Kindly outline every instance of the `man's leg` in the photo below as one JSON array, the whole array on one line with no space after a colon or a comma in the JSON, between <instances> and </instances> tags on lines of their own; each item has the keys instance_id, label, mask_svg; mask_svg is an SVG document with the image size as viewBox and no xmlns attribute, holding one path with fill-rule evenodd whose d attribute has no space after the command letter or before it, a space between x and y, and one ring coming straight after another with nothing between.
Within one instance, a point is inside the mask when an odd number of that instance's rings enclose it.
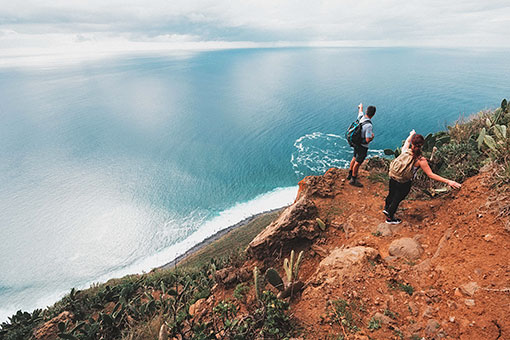
<instances>
[{"instance_id":1,"label":"man's leg","mask_svg":"<svg viewBox=\"0 0 510 340\"><path fill-rule=\"evenodd\" d=\"M349 182L349 184L350 184L357 187L363 187L363 186L357 179L358 171L360 166L363 162L367 155L368 148L361 146L355 146L354 149L354 153L355 157L354 162L352 169L352 176ZM351 160L351 164L353 163Z\"/></svg>"},{"instance_id":2,"label":"man's leg","mask_svg":"<svg viewBox=\"0 0 510 340\"><path fill-rule=\"evenodd\" d=\"M357 177L359 168L360 167L360 163L357 162L359 161L355 161L354 164L352 172L352 177Z\"/></svg>"},{"instance_id":3,"label":"man's leg","mask_svg":"<svg viewBox=\"0 0 510 340\"><path fill-rule=\"evenodd\" d=\"M356 157L355 159L355 152L354 155L350 163L349 172L347 179L348 180L350 180L352 177L353 173L353 169Z\"/></svg>"}]
</instances>

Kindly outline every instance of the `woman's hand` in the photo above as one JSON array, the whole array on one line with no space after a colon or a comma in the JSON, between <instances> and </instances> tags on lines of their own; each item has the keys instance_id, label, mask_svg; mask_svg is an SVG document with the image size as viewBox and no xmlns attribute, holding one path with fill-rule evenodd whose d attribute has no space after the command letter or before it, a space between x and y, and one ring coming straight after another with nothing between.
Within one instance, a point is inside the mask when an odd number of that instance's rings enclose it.
<instances>
[{"instance_id":1,"label":"woman's hand","mask_svg":"<svg viewBox=\"0 0 510 340\"><path fill-rule=\"evenodd\" d=\"M456 189L460 189L461 188L461 184L452 180L448 180L447 184L452 187Z\"/></svg>"},{"instance_id":2,"label":"woman's hand","mask_svg":"<svg viewBox=\"0 0 510 340\"><path fill-rule=\"evenodd\" d=\"M416 132L413 128L412 132L411 130L409 136L411 136L412 137L415 133L416 135Z\"/></svg>"}]
</instances>

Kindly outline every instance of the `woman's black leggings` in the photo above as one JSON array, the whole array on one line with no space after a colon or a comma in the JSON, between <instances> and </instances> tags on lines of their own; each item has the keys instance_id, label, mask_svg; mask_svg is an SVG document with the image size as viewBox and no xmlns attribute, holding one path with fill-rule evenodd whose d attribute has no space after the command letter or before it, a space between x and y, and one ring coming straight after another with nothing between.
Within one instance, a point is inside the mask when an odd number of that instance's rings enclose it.
<instances>
[{"instance_id":1,"label":"woman's black leggings","mask_svg":"<svg viewBox=\"0 0 510 340\"><path fill-rule=\"evenodd\" d=\"M407 182L403 183L398 182L390 178L389 185L389 193L385 201L385 209L389 214L390 218L394 218L394 215L400 203L408 194L411 188L412 181Z\"/></svg>"}]
</instances>

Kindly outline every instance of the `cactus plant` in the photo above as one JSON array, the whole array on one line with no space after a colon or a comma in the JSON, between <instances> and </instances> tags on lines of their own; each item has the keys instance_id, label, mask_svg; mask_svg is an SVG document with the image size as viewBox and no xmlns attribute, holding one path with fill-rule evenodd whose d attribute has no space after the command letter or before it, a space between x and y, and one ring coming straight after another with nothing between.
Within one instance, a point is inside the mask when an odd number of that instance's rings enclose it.
<instances>
[{"instance_id":1,"label":"cactus plant","mask_svg":"<svg viewBox=\"0 0 510 340\"><path fill-rule=\"evenodd\" d=\"M325 224L320 218L316 218L317 223L319 227L322 231L325 231L326 230L326 226Z\"/></svg>"},{"instance_id":2,"label":"cactus plant","mask_svg":"<svg viewBox=\"0 0 510 340\"><path fill-rule=\"evenodd\" d=\"M266 271L265 276L266 280L277 289L280 291L283 291L285 287L282 279L278 273L274 268L270 268Z\"/></svg>"},{"instance_id":3,"label":"cactus plant","mask_svg":"<svg viewBox=\"0 0 510 340\"><path fill-rule=\"evenodd\" d=\"M262 290L261 283L262 285L260 271L256 265L253 270L254 280L255 291L256 297L258 301L261 301L262 294Z\"/></svg>"}]
</instances>

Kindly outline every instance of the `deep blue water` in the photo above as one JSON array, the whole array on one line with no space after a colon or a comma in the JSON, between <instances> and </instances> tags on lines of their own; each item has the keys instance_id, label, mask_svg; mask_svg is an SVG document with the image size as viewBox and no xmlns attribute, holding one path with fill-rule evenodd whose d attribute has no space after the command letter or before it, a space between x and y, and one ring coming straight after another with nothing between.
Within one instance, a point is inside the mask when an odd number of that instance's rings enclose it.
<instances>
[{"instance_id":1,"label":"deep blue water","mask_svg":"<svg viewBox=\"0 0 510 340\"><path fill-rule=\"evenodd\" d=\"M294 199L297 182L305 175L322 173L331 166L343 167L350 158L350 150L341 136L355 116L358 102L375 105L373 155L388 147L395 147L413 128L423 134L443 129L458 118L499 104L502 98L510 96L508 51L401 49L318 48L314 49L254 49L190 53L177 55L125 56L56 67L0 67L0 235L0 321L17 310L47 306L73 287L82 288L111 277L150 269L165 263L210 234L255 213L285 205Z\"/></svg>"}]
</instances>

